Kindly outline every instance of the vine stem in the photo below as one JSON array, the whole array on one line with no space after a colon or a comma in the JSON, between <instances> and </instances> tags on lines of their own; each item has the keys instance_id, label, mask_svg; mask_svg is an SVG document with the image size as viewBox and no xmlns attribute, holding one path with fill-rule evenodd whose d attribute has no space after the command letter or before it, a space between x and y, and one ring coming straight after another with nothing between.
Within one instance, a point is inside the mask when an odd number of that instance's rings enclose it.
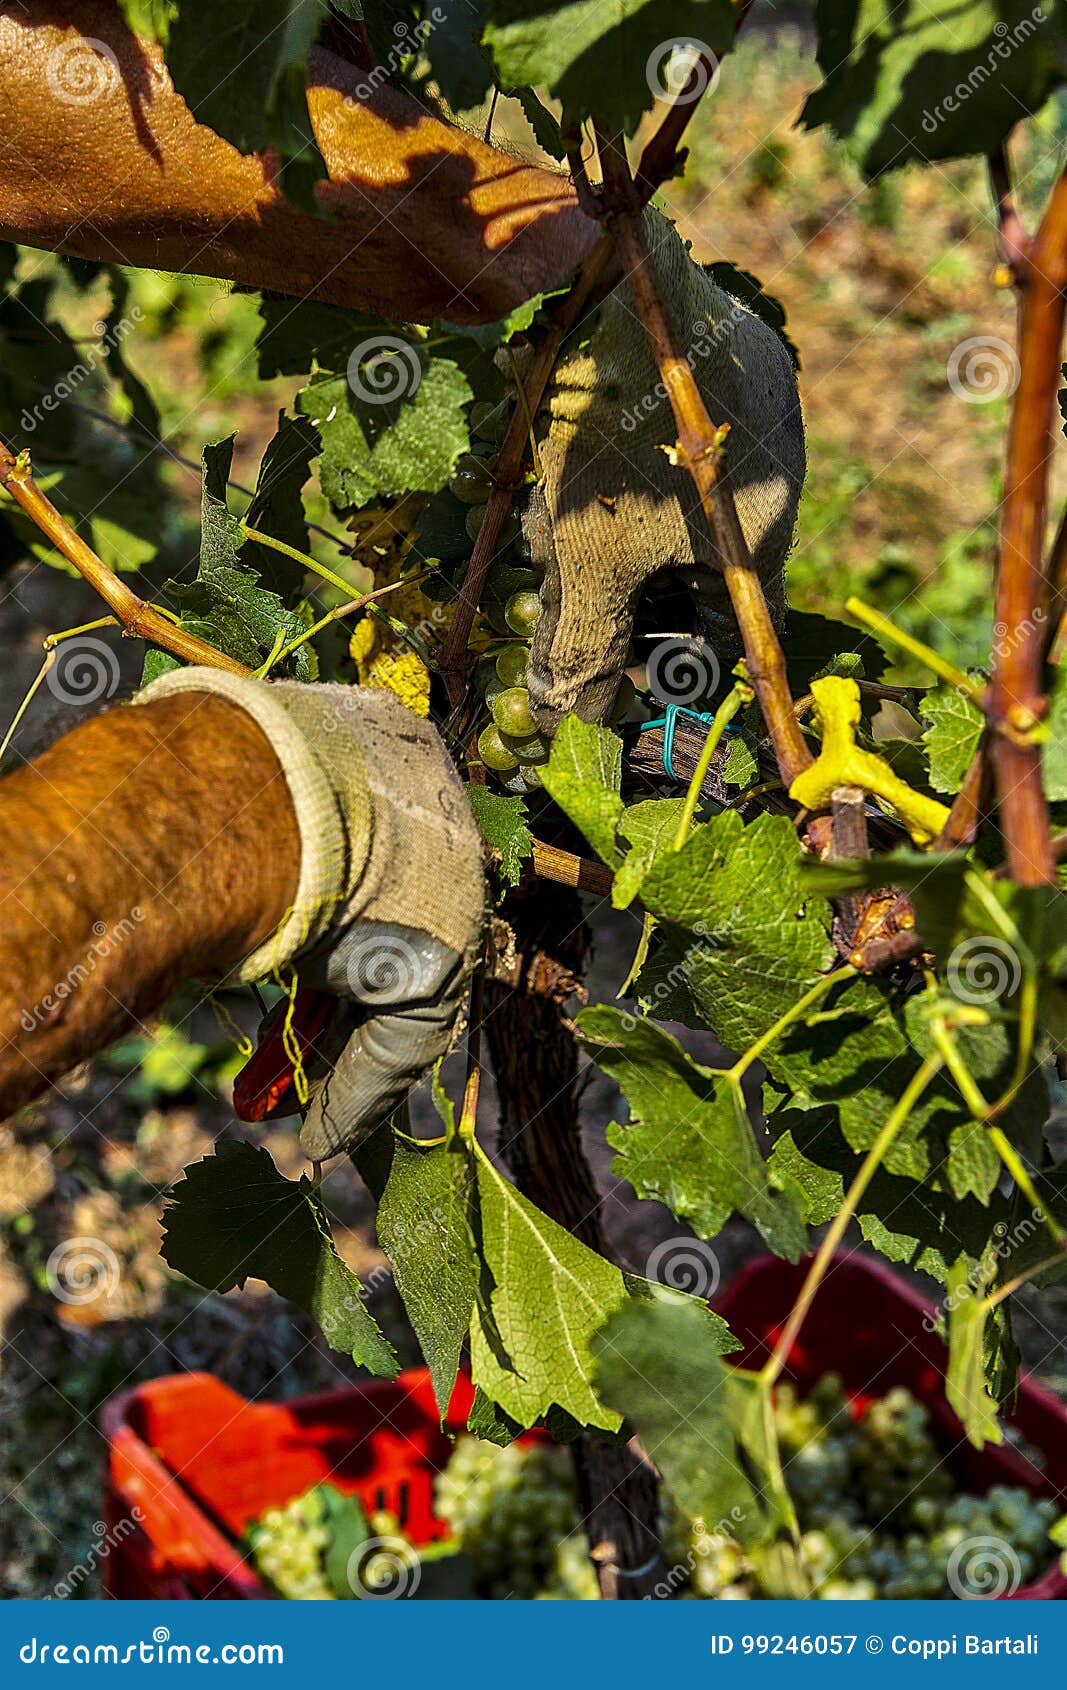
<instances>
[{"instance_id":1,"label":"vine stem","mask_svg":"<svg viewBox=\"0 0 1067 1690\"><path fill-rule=\"evenodd\" d=\"M1008 1171L1061 1250L1067 1240L1067 1234L1047 1208L1038 1194L1029 1173L1014 1147L1002 1129L994 1124L988 1127L989 1136Z\"/></svg>"},{"instance_id":2,"label":"vine stem","mask_svg":"<svg viewBox=\"0 0 1067 1690\"><path fill-rule=\"evenodd\" d=\"M303 569L314 573L330 584L342 591L346 596L351 594L353 585L308 554L262 531L241 522L239 526L246 538L288 557L301 565Z\"/></svg>"},{"instance_id":3,"label":"vine stem","mask_svg":"<svg viewBox=\"0 0 1067 1690\"><path fill-rule=\"evenodd\" d=\"M813 760L795 717L781 645L738 518L729 482L721 470L723 433L711 420L661 296L640 222L642 203L630 170L621 136L610 136L599 123L594 123L604 181L603 218L613 241L672 408L679 435L673 458L690 474L699 495L744 644L747 671L772 741L780 773L787 787ZM820 831L827 842L828 827Z\"/></svg>"},{"instance_id":4,"label":"vine stem","mask_svg":"<svg viewBox=\"0 0 1067 1690\"><path fill-rule=\"evenodd\" d=\"M705 780L716 750L729 723L738 712L750 690L744 683L738 683L715 712L687 790L672 849L676 853L682 848L689 834Z\"/></svg>"},{"instance_id":5,"label":"vine stem","mask_svg":"<svg viewBox=\"0 0 1067 1690\"><path fill-rule=\"evenodd\" d=\"M1055 881L1048 813L1042 786L1040 747L1034 735L1045 709L1043 690L1045 570L1043 560L1050 460L1054 449L1053 422L1067 299L1067 171L1057 180L1042 222L1019 267L1019 382L1014 396L1009 434L995 597L995 623L1004 633L995 646L988 715L993 730L992 753L1008 862L1013 879L1027 886Z\"/></svg>"},{"instance_id":6,"label":"vine stem","mask_svg":"<svg viewBox=\"0 0 1067 1690\"><path fill-rule=\"evenodd\" d=\"M843 980L857 978L856 969L850 964L845 964L822 978L742 1054L726 1073L739 1081L747 1070L777 1039L788 1027L802 1018L812 1006L821 1000L833 985Z\"/></svg>"},{"instance_id":7,"label":"vine stem","mask_svg":"<svg viewBox=\"0 0 1067 1690\"><path fill-rule=\"evenodd\" d=\"M891 620L855 596L846 599L846 612L894 645L916 658L941 679L981 707L985 694L985 686L977 683L964 672L941 656L935 650L899 628Z\"/></svg>"},{"instance_id":8,"label":"vine stem","mask_svg":"<svg viewBox=\"0 0 1067 1690\"><path fill-rule=\"evenodd\" d=\"M160 610L146 602L106 566L34 482L27 453L16 455L0 440L0 485L113 611L127 635L140 637L186 661L248 675L249 668L172 623Z\"/></svg>"},{"instance_id":9,"label":"vine stem","mask_svg":"<svg viewBox=\"0 0 1067 1690\"><path fill-rule=\"evenodd\" d=\"M831 1260L862 1198L885 1156L921 1096L943 1065L941 1055L932 1055L925 1060L912 1078L866 1155L840 1209L824 1235L797 1299L768 1361L757 1375L765 1386L772 1386L780 1376Z\"/></svg>"}]
</instances>

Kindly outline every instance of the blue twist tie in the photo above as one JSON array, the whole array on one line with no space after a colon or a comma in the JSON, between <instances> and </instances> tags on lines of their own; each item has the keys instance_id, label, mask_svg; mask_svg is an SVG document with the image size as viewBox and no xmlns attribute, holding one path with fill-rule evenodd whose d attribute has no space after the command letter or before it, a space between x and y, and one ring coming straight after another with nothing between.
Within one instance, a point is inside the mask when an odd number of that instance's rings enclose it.
<instances>
[{"instance_id":1,"label":"blue twist tie","mask_svg":"<svg viewBox=\"0 0 1067 1690\"><path fill-rule=\"evenodd\" d=\"M679 715L687 715L709 727L715 723L714 713L703 713L678 704L666 704L664 716L640 724L639 733L662 727L664 731L662 754L663 769L671 780L679 780L673 765L673 751L677 719ZM738 732L733 722L726 724L725 732Z\"/></svg>"}]
</instances>

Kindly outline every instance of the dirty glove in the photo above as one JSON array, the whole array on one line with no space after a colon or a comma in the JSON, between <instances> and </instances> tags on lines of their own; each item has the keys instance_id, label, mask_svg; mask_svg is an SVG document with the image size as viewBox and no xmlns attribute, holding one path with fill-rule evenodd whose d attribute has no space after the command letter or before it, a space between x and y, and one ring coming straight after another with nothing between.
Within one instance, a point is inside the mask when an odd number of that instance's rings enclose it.
<instances>
[{"instance_id":1,"label":"dirty glove","mask_svg":"<svg viewBox=\"0 0 1067 1690\"><path fill-rule=\"evenodd\" d=\"M212 692L247 710L269 738L288 786L301 838L301 868L294 904L277 932L230 976L230 984L264 979L293 964L300 987L315 987L337 1000L306 1068L311 1092L300 1141L306 1154L317 1161L352 1147L388 1115L452 1040L479 952L484 913L483 842L453 766L435 731L386 691L332 684L268 683L194 666L162 677L137 696L145 703L178 691Z\"/></svg>"},{"instance_id":2,"label":"dirty glove","mask_svg":"<svg viewBox=\"0 0 1067 1690\"><path fill-rule=\"evenodd\" d=\"M533 638L528 684L534 716L549 732L568 711L592 721L609 713L627 657L633 622L643 588L659 571L681 570L696 602L697 624L724 675L741 654L739 637L695 486L685 468L672 466L662 448L677 440L673 414L628 287L623 282L603 302L591 338L561 358L535 422L543 475L528 501L522 522L535 566L543 568L542 613ZM754 314L711 282L669 222L649 209L643 226L663 297L714 424L730 423L725 459L740 523L777 621L784 615L783 565L792 537L805 464L803 430L793 364L782 339Z\"/></svg>"}]
</instances>

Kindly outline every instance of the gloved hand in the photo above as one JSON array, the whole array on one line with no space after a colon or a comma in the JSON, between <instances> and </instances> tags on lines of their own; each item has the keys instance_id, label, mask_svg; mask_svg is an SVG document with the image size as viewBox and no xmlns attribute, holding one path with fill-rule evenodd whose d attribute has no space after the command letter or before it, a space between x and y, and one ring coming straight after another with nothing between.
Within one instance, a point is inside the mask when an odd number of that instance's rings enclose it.
<instances>
[{"instance_id":1,"label":"gloved hand","mask_svg":"<svg viewBox=\"0 0 1067 1690\"><path fill-rule=\"evenodd\" d=\"M177 691L212 692L247 710L269 738L288 786L301 836L301 870L294 905L279 930L235 971L228 983L249 983L294 964L300 986L316 987L338 1000L306 1066L312 1090L300 1140L307 1155L318 1161L358 1144L395 1106L452 1041L480 949L485 897L482 840L453 765L435 731L386 691L339 685L257 681L206 668L191 667L162 677L137 696L146 702Z\"/></svg>"},{"instance_id":2,"label":"gloved hand","mask_svg":"<svg viewBox=\"0 0 1067 1690\"><path fill-rule=\"evenodd\" d=\"M651 577L664 570L681 570L695 597L698 629L712 648L724 676L741 654L738 634L695 486L685 468L671 465L663 448L678 438L672 410L625 282L603 301L591 338L562 357L534 422L544 476L527 500L522 522L535 566L544 569L541 617L533 637L527 682L534 716L550 732L567 711L593 721L609 713L627 659L633 621L642 591ZM742 528L776 620L784 615L783 565L792 538L805 464L803 428L792 361L780 337L744 306L718 288L692 259L674 227L652 209L645 212L644 232L668 310L715 425L729 423L726 462Z\"/></svg>"}]
</instances>

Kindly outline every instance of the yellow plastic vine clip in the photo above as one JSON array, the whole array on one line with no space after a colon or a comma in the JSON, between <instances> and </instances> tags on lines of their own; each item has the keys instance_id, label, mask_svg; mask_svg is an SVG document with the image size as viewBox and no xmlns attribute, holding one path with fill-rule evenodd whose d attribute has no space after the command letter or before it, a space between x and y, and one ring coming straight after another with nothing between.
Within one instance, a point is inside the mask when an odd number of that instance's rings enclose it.
<instances>
[{"instance_id":1,"label":"yellow plastic vine clip","mask_svg":"<svg viewBox=\"0 0 1067 1690\"><path fill-rule=\"evenodd\" d=\"M861 694L855 680L829 675L812 681L812 692L822 731L822 748L815 762L792 782L789 795L809 810L818 810L827 808L834 790L843 786L860 787L893 807L917 845L928 845L939 835L950 812L944 805L919 793L902 780L883 758L856 745L855 733L861 719Z\"/></svg>"}]
</instances>

